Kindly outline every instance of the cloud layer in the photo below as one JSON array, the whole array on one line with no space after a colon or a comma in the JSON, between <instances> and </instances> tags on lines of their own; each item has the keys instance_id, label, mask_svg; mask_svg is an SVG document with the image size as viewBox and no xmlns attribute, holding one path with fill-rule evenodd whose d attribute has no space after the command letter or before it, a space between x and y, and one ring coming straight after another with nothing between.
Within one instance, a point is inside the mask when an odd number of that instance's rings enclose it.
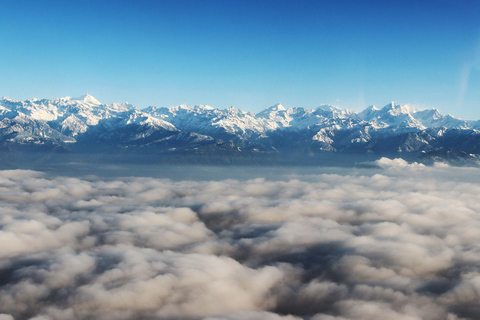
<instances>
[{"instance_id":1,"label":"cloud layer","mask_svg":"<svg viewBox=\"0 0 480 320\"><path fill-rule=\"evenodd\" d=\"M76 319L280 319L343 320L347 319L384 320L480 319L480 183L475 182L480 172L476 169L410 165L400 160L383 159L376 164L384 168L371 174L325 174L303 179L299 176L287 181L254 180L178 181L144 178L127 178L115 179L51 177L32 171L0 171L0 320L23 319L45 320Z\"/></svg>"}]
</instances>

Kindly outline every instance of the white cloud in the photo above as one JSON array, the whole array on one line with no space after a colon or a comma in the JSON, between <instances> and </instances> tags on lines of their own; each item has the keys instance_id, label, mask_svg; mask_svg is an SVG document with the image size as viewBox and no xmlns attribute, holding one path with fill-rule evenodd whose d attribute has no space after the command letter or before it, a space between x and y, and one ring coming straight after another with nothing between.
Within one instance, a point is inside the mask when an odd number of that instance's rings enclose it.
<instances>
[{"instance_id":1,"label":"white cloud","mask_svg":"<svg viewBox=\"0 0 480 320\"><path fill-rule=\"evenodd\" d=\"M88 319L269 319L274 320L417 319L434 320L475 319L479 317L480 214L478 169L416 166L395 160L381 160L384 169L367 174L326 174L288 181L251 180L199 181L177 181L143 178L128 178L105 181L60 177L52 178L33 171L0 171L0 283L0 320L18 319L53 320L69 318Z\"/></svg>"}]
</instances>

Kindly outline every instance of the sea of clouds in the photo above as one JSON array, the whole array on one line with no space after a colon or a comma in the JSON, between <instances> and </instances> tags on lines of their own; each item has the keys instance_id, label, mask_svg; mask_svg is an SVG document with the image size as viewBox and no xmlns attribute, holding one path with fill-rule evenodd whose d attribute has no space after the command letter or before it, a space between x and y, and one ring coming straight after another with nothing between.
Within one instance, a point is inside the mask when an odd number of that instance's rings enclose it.
<instances>
[{"instance_id":1,"label":"sea of clouds","mask_svg":"<svg viewBox=\"0 0 480 320\"><path fill-rule=\"evenodd\" d=\"M358 319L373 320L433 320L480 319L480 169L442 166L427 167L398 160L380 159L376 164L382 168L371 174L321 174L303 179L299 176L287 181L264 180L181 181L133 177L116 179L55 177L38 172L21 170L0 171L0 320L131 319L332 320Z\"/></svg>"}]
</instances>

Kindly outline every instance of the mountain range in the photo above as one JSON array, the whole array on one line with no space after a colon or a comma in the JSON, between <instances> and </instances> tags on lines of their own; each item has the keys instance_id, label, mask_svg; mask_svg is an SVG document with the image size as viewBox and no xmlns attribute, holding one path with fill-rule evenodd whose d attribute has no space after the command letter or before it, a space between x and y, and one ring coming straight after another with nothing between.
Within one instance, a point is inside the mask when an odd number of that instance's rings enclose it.
<instances>
[{"instance_id":1,"label":"mountain range","mask_svg":"<svg viewBox=\"0 0 480 320\"><path fill-rule=\"evenodd\" d=\"M454 161L476 160L480 152L480 121L463 120L449 115L443 115L436 109L418 110L409 106L390 103L381 108L371 106L359 113L325 104L314 109L298 108L286 108L278 103L256 114L231 107L222 110L205 105L165 107L151 107L141 110L128 103L103 104L89 94L75 98L69 97L49 99L18 101L4 97L0 101L0 152L7 153L39 151L43 152L83 154L88 153L153 155L158 158L185 157L192 159L227 159L234 162L238 159L269 159L274 162L305 161L315 162L328 154L355 156L368 155L373 157L394 156L426 162L440 160Z\"/></svg>"}]
</instances>

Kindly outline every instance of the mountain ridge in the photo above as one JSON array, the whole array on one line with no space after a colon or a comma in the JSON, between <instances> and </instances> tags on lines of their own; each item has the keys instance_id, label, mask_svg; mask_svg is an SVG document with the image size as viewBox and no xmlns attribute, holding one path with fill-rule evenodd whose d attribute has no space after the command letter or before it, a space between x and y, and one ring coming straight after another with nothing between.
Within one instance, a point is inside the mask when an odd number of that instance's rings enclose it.
<instances>
[{"instance_id":1,"label":"mountain ridge","mask_svg":"<svg viewBox=\"0 0 480 320\"><path fill-rule=\"evenodd\" d=\"M0 150L15 150L27 148L33 150L51 149L69 152L87 152L91 149L141 153L146 152L158 154L219 155L256 157L268 155L280 158L291 157L294 153L298 158L318 156L326 152L353 154L372 154L377 155L396 154L402 157L419 157L423 159L431 152L437 159L442 152L454 152L467 155L480 153L480 121L465 120L448 115L443 115L435 108L422 110L392 102L381 108L371 106L359 112L328 105L321 105L313 109L301 108L287 108L278 103L257 113L247 112L233 107L219 109L206 105L138 108L128 103L103 104L88 93L77 98L67 97L48 99L13 100L5 97L0 100Z\"/></svg>"}]
</instances>

